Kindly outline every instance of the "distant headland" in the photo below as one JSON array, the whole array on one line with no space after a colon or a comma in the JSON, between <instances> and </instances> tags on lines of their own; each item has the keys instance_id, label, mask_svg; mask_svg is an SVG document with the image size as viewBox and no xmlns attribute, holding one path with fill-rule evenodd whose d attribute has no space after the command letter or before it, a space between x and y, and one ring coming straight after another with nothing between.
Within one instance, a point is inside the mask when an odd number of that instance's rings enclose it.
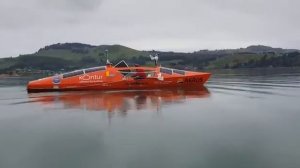
<instances>
[{"instance_id":1,"label":"distant headland","mask_svg":"<svg viewBox=\"0 0 300 168\"><path fill-rule=\"evenodd\" d=\"M0 73L2 76L9 75L15 75L50 74L87 67L103 65L106 61L105 50L109 50L109 58L111 62L116 63L123 59L130 64L138 63L136 64L146 65L153 64L149 58L149 54L154 52L159 54L159 62L161 65L174 68L199 70L224 69L251 68L296 67L300 67L300 50L294 49L288 49L276 48L260 45L255 45L244 48L234 49L206 50L201 50L189 53L177 52L147 51L141 51L120 45L103 45L97 46L78 43L59 43L44 47L32 54L20 55L16 57L0 58Z\"/></svg>"}]
</instances>

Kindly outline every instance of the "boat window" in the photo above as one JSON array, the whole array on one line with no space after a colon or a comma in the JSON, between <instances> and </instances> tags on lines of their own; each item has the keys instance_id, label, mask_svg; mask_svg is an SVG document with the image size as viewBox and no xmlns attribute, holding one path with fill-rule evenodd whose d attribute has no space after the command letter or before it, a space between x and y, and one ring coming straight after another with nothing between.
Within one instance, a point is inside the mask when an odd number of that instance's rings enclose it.
<instances>
[{"instance_id":1,"label":"boat window","mask_svg":"<svg viewBox=\"0 0 300 168\"><path fill-rule=\"evenodd\" d=\"M83 70L76 70L78 71L74 71L67 73L63 74L63 78L66 78L75 76L83 74Z\"/></svg>"},{"instance_id":2,"label":"boat window","mask_svg":"<svg viewBox=\"0 0 300 168\"><path fill-rule=\"evenodd\" d=\"M173 71L172 73L172 69L166 68L160 68L160 72L163 73L169 74L172 75Z\"/></svg>"},{"instance_id":3,"label":"boat window","mask_svg":"<svg viewBox=\"0 0 300 168\"><path fill-rule=\"evenodd\" d=\"M185 71L176 69L173 69L173 72L178 74L185 75Z\"/></svg>"},{"instance_id":4,"label":"boat window","mask_svg":"<svg viewBox=\"0 0 300 168\"><path fill-rule=\"evenodd\" d=\"M85 69L85 73L95 72L98 71L104 70L107 68L104 66L100 66L102 67L96 67Z\"/></svg>"}]
</instances>

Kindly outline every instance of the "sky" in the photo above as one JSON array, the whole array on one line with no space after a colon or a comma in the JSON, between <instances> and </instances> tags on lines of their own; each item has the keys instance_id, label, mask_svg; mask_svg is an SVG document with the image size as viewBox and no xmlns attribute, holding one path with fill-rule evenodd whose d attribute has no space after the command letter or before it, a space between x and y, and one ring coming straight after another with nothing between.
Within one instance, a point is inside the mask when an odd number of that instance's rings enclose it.
<instances>
[{"instance_id":1,"label":"sky","mask_svg":"<svg viewBox=\"0 0 300 168\"><path fill-rule=\"evenodd\" d=\"M259 44L276 47L300 49L300 0L294 0L25 0L0 0L0 57L9 57L32 53L47 45L69 42L77 42L95 45L110 44L119 44L140 50L153 50L191 52L203 49L215 49L238 48Z\"/></svg>"}]
</instances>

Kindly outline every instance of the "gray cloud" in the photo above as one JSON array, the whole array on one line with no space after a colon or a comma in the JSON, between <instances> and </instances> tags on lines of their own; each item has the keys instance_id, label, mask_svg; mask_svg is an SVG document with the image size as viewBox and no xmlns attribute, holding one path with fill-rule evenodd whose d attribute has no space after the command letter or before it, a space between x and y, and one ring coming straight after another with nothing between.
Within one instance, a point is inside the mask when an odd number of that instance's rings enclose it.
<instances>
[{"instance_id":1,"label":"gray cloud","mask_svg":"<svg viewBox=\"0 0 300 168\"><path fill-rule=\"evenodd\" d=\"M79 42L97 45L102 44L121 44L138 49L154 49L184 51L190 51L202 49L231 48L237 48L255 44L261 44L287 48L300 48L300 24L299 20L300 12L297 8L300 4L298 0L216 0L118 0L27 0L26 2L19 0L5 0L0 2L0 57L11 56L27 53L31 53L46 45L61 42Z\"/></svg>"},{"instance_id":2,"label":"gray cloud","mask_svg":"<svg viewBox=\"0 0 300 168\"><path fill-rule=\"evenodd\" d=\"M63 10L80 11L89 11L97 9L100 5L102 1L103 0L37 0L37 3L43 7L47 8Z\"/></svg>"}]
</instances>

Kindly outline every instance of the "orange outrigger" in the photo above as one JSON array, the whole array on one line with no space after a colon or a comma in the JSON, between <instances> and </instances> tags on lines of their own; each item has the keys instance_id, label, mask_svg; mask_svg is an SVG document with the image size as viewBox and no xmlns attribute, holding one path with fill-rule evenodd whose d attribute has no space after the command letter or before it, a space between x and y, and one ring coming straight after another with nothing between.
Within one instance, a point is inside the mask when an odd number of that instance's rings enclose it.
<instances>
[{"instance_id":1,"label":"orange outrigger","mask_svg":"<svg viewBox=\"0 0 300 168\"><path fill-rule=\"evenodd\" d=\"M110 63L105 66L96 67L78 70L66 73L56 75L28 82L27 88L28 92L57 91L65 91L88 90L127 90L156 89L176 87L189 87L202 86L207 81L211 74L210 73L186 71L162 67L161 66L151 67L128 67L124 60L122 61L115 66L112 66Z\"/></svg>"}]
</instances>

